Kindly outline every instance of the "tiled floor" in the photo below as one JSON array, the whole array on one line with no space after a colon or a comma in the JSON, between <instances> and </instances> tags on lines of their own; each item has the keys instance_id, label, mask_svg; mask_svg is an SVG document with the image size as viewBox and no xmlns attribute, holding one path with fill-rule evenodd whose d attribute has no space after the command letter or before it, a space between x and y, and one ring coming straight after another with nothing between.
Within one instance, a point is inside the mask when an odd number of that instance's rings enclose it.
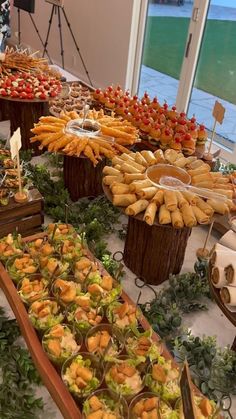
<instances>
[{"instance_id":1,"label":"tiled floor","mask_svg":"<svg viewBox=\"0 0 236 419\"><path fill-rule=\"evenodd\" d=\"M189 108L189 116L195 114L199 123L205 124L210 131L213 125L212 110L216 99L218 99L226 109L224 121L222 125L218 124L216 132L222 137L220 141L224 146L228 147L232 150L236 141L236 105L227 102L199 89L193 88L191 100ZM139 91L139 95L143 95L144 91L148 91L151 96L157 95L162 103L165 99L171 105L175 103L178 89L178 80L143 65L141 71ZM186 1L184 5L179 7L174 4L163 4L149 3L148 16L163 16L190 17L192 13L192 2ZM219 1L216 0L211 2L208 18L222 20L236 20L236 6L236 1ZM227 5L232 7L222 7L222 5Z\"/></svg>"}]
</instances>

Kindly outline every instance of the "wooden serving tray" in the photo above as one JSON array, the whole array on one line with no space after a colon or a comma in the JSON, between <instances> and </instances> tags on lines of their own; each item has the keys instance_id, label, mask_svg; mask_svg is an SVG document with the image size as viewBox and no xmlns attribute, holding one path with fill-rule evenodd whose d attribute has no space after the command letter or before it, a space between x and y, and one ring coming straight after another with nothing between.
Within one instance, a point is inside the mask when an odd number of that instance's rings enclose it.
<instances>
[{"instance_id":1,"label":"wooden serving tray","mask_svg":"<svg viewBox=\"0 0 236 419\"><path fill-rule=\"evenodd\" d=\"M82 419L82 415L79 407L63 382L60 375L55 368L43 350L42 346L37 334L30 321L25 307L17 292L16 288L8 273L1 262L0 264L0 285L3 290L14 313L33 360L36 367L41 377L44 384L47 388L62 414L65 419ZM22 240L26 243L35 239L45 237L46 233L40 233L27 237ZM144 330L150 329L151 327L146 318L142 314L139 321ZM166 359L171 359L176 366L177 365L166 348L164 346L163 355ZM123 290L122 295L122 299L130 304L134 304L134 303ZM152 337L154 341L160 341L160 338L154 331ZM102 264L98 261L99 266L104 270Z\"/></svg>"}]
</instances>

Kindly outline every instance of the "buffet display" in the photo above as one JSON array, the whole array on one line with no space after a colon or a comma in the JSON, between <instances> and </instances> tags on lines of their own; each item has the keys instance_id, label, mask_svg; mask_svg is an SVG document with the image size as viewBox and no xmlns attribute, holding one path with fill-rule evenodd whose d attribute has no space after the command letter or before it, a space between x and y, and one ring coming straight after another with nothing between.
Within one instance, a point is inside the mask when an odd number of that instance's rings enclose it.
<instances>
[{"instance_id":1,"label":"buffet display","mask_svg":"<svg viewBox=\"0 0 236 419\"><path fill-rule=\"evenodd\" d=\"M198 224L208 224L215 212L224 215L229 213L235 207L232 201L235 191L234 187L230 181L230 177L219 172L211 172L210 166L194 156L185 157L182 153L169 149L164 152L160 149L153 153L147 149L136 153L131 152L116 156L112 160L112 166L107 166L103 169L105 190L111 198L114 205L125 209L125 213L130 216L135 216L144 212L143 219L148 225L153 225L157 215L159 225L172 224L174 228L192 227ZM184 184L184 188L173 190L160 185L160 179L165 176L180 179ZM198 188L198 194L187 191L187 185L190 183ZM203 200L204 196L209 198Z\"/></svg>"},{"instance_id":2,"label":"buffet display","mask_svg":"<svg viewBox=\"0 0 236 419\"><path fill-rule=\"evenodd\" d=\"M55 98L50 100L50 107L49 109L51 114L58 117L60 116L61 111L67 112L74 111L79 112L83 109L85 105L91 105L92 99L91 89L83 84L79 82L66 83L67 88L68 86L68 92L60 98Z\"/></svg>"},{"instance_id":3,"label":"buffet display","mask_svg":"<svg viewBox=\"0 0 236 419\"><path fill-rule=\"evenodd\" d=\"M175 106L170 109L167 103L161 105L155 96L152 100L147 93L140 99L136 95L132 97L128 91L123 91L120 86L115 87L111 86L103 90L97 88L93 93L93 97L96 105L98 103L107 110L112 111L126 119L139 129L140 135L143 139L147 139L151 143L164 149L171 148L178 151L182 151L187 155L192 155L195 151L197 145L204 145L207 139L207 133L204 125L197 124L195 116L189 120L184 112L178 113Z\"/></svg>"},{"instance_id":4,"label":"buffet display","mask_svg":"<svg viewBox=\"0 0 236 419\"><path fill-rule=\"evenodd\" d=\"M49 224L45 234L23 241L19 235L9 235L0 241L0 258L9 276L3 276L14 283L28 313L28 319L37 331L45 352L50 360L61 372L61 379L69 391L82 408L84 418L91 419L104 417L125 419L150 417L163 419L172 417L177 419L183 417L179 381L180 371L159 339L154 339L152 329L142 327L141 313L134 303L126 298L118 281L111 277L89 251L84 241L69 224ZM193 389L197 411L203 418L220 417L215 405L207 400Z\"/></svg>"},{"instance_id":5,"label":"buffet display","mask_svg":"<svg viewBox=\"0 0 236 419\"><path fill-rule=\"evenodd\" d=\"M66 155L79 157L83 155L91 160L95 167L103 157L112 158L117 154L128 151L124 146L134 144L138 139L137 129L130 123L113 117L105 115L103 111L97 111L93 110L88 113L86 119L83 119L83 113L79 114L75 111L65 112L61 112L59 117L50 116L46 117L41 117L39 121L30 131L36 135L31 138L31 143L38 141L41 143L39 149L47 148L49 152L56 152L60 151Z\"/></svg>"}]
</instances>

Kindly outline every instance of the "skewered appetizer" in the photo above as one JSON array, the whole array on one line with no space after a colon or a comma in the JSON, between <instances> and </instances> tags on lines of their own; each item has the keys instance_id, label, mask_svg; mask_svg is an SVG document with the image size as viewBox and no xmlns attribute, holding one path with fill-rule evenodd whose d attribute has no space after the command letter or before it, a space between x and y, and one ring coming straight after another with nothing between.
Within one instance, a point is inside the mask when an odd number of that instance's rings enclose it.
<instances>
[{"instance_id":1,"label":"skewered appetizer","mask_svg":"<svg viewBox=\"0 0 236 419\"><path fill-rule=\"evenodd\" d=\"M4 206L8 205L9 201L10 194L10 190L6 188L0 188L0 205Z\"/></svg>"},{"instance_id":2,"label":"skewered appetizer","mask_svg":"<svg viewBox=\"0 0 236 419\"><path fill-rule=\"evenodd\" d=\"M132 327L132 330L128 331L126 335L125 343L125 347L128 354L132 357L143 357L148 358L152 361L159 358L163 350L163 346L162 346L161 342L154 342L151 336L152 334L152 329L149 330L142 333L140 333L138 329Z\"/></svg>"},{"instance_id":3,"label":"skewered appetizer","mask_svg":"<svg viewBox=\"0 0 236 419\"><path fill-rule=\"evenodd\" d=\"M112 196L112 201L115 206L126 208L125 213L131 217L144 212L143 220L152 226L157 215L160 224L172 224L174 228L192 227L198 224L208 224L214 213L227 214L233 208L232 199L234 194L232 185L229 181L229 177L225 177L222 173L214 172L210 172L210 166L192 156L187 158L173 150L166 150L164 154L160 149L154 153L150 151L144 150L140 152L121 155L112 159L112 167L108 166L104 167L103 172L104 176L103 181L104 185L109 186ZM170 176L178 179L185 183L191 182L193 186L201 187L203 193L205 188L210 189L217 194L215 199L210 198L206 200L188 191L182 190L168 190L156 185L162 176ZM146 171L148 168L148 178ZM222 197L221 201L218 197Z\"/></svg>"},{"instance_id":4,"label":"skewered appetizer","mask_svg":"<svg viewBox=\"0 0 236 419\"><path fill-rule=\"evenodd\" d=\"M24 253L14 258L8 260L7 265L7 269L9 274L13 281L17 283L22 279L27 276L29 276L36 273L38 269L38 265L36 261L32 258L30 254Z\"/></svg>"},{"instance_id":5,"label":"skewered appetizer","mask_svg":"<svg viewBox=\"0 0 236 419\"><path fill-rule=\"evenodd\" d=\"M128 416L128 409L126 401L123 397L119 396L107 389L102 389L97 391L83 403L83 415L85 419L107 418L108 419L126 419Z\"/></svg>"},{"instance_id":6,"label":"skewered appetizer","mask_svg":"<svg viewBox=\"0 0 236 419\"><path fill-rule=\"evenodd\" d=\"M91 299L89 293L85 294L82 294L76 297L76 303L71 304L68 308L67 315L68 322L76 325L76 326L81 332L85 333L88 329L101 323L103 316L103 311L102 307L94 307L94 303Z\"/></svg>"},{"instance_id":7,"label":"skewered appetizer","mask_svg":"<svg viewBox=\"0 0 236 419\"><path fill-rule=\"evenodd\" d=\"M205 144L207 138L207 134L204 125L198 125L194 116L189 120L184 112L178 113L175 106L169 108L167 103L161 105L155 96L152 100L147 93L139 100L136 95L131 97L128 91L123 92L119 85L116 87L110 86L103 91L100 89L96 89L93 95L96 102L100 103L107 109L112 109L116 114L121 116L129 121L140 130L140 134L144 139L148 139L151 144L158 145L162 148L172 148L176 150L183 150L184 153L190 155L194 153L196 145Z\"/></svg>"},{"instance_id":8,"label":"skewered appetizer","mask_svg":"<svg viewBox=\"0 0 236 419\"><path fill-rule=\"evenodd\" d=\"M59 302L63 305L67 305L75 301L76 301L76 296L80 294L81 292L81 285L73 281L64 280L60 278L57 278L53 283L52 290L54 297L59 300Z\"/></svg>"},{"instance_id":9,"label":"skewered appetizer","mask_svg":"<svg viewBox=\"0 0 236 419\"><path fill-rule=\"evenodd\" d=\"M1 159L1 165L5 168L14 168L15 164L15 163L11 158L7 158L3 157L5 158Z\"/></svg>"},{"instance_id":10,"label":"skewered appetizer","mask_svg":"<svg viewBox=\"0 0 236 419\"><path fill-rule=\"evenodd\" d=\"M177 400L180 396L179 377L179 370L175 367L173 365L171 360L167 361L163 357L159 357L158 363L154 363L150 365L148 373L145 378L146 384L150 390L159 395L160 395L163 400L167 402L173 402Z\"/></svg>"},{"instance_id":11,"label":"skewered appetizer","mask_svg":"<svg viewBox=\"0 0 236 419\"><path fill-rule=\"evenodd\" d=\"M67 262L58 260L56 257L41 257L39 258L40 270L42 275L49 280L51 280L58 277L62 278L66 278L68 276L70 269L70 264Z\"/></svg>"},{"instance_id":12,"label":"skewered appetizer","mask_svg":"<svg viewBox=\"0 0 236 419\"><path fill-rule=\"evenodd\" d=\"M93 261L87 257L81 257L81 259L80 260L75 262L73 269L74 274L76 282L78 282L82 284L84 284L89 274L97 271L97 266L96 262Z\"/></svg>"},{"instance_id":13,"label":"skewered appetizer","mask_svg":"<svg viewBox=\"0 0 236 419\"><path fill-rule=\"evenodd\" d=\"M137 139L136 128L128 126L128 132L125 132L125 126L122 125L117 128L116 122L107 121L103 122L103 115L93 113L94 118L99 124L101 135L98 131L97 136L93 133L82 131L75 134L75 130L71 131L70 127L73 120L83 121L75 111L70 111L72 112L61 113L59 118L51 116L45 117L41 117L39 121L31 131L36 136L31 138L31 142L39 141L41 143L39 147L41 149L45 147L51 152L61 151L66 154L79 157L82 155L90 159L95 167L103 157L112 158L117 154L121 152L129 152L122 144L133 144ZM111 135L117 139L113 142L107 135ZM115 127L114 129L112 126L112 122ZM131 133L133 129L135 132Z\"/></svg>"},{"instance_id":14,"label":"skewered appetizer","mask_svg":"<svg viewBox=\"0 0 236 419\"><path fill-rule=\"evenodd\" d=\"M120 296L122 289L121 285L109 275L101 275L98 271L88 273L88 277L86 281L87 290L95 300L99 300L100 304L105 305L109 304Z\"/></svg>"},{"instance_id":15,"label":"skewered appetizer","mask_svg":"<svg viewBox=\"0 0 236 419\"><path fill-rule=\"evenodd\" d=\"M140 371L137 367L134 359L127 359L123 360L118 357L110 366L108 363L107 369L105 375L105 380L108 387L110 389L116 393L121 395L127 397L133 396L137 394L141 391L143 387L143 383Z\"/></svg>"},{"instance_id":16,"label":"skewered appetizer","mask_svg":"<svg viewBox=\"0 0 236 419\"><path fill-rule=\"evenodd\" d=\"M109 325L105 324L101 324L96 326L88 331L86 338L86 346L89 352L93 353L100 356L117 356L123 349L124 345L123 341L123 337L119 329L114 326Z\"/></svg>"},{"instance_id":17,"label":"skewered appetizer","mask_svg":"<svg viewBox=\"0 0 236 419\"><path fill-rule=\"evenodd\" d=\"M134 326L137 326L138 318L139 313L137 309L134 305L129 304L126 302L123 303L115 301L108 306L106 313L109 323L116 325L119 329L128 329Z\"/></svg>"},{"instance_id":18,"label":"skewered appetizer","mask_svg":"<svg viewBox=\"0 0 236 419\"><path fill-rule=\"evenodd\" d=\"M49 296L49 291L47 287L48 285L48 281L39 274L35 274L30 277L23 278L23 280L19 282L17 289L18 289L18 293L23 301L25 303L29 305L33 303L35 301Z\"/></svg>"},{"instance_id":19,"label":"skewered appetizer","mask_svg":"<svg viewBox=\"0 0 236 419\"><path fill-rule=\"evenodd\" d=\"M73 226L72 226L68 224L52 223L49 223L47 227L46 232L48 235L49 240L53 240L53 242L64 242L65 239L74 238L76 234L76 231Z\"/></svg>"},{"instance_id":20,"label":"skewered appetizer","mask_svg":"<svg viewBox=\"0 0 236 419\"><path fill-rule=\"evenodd\" d=\"M24 251L22 249L23 245L22 240L20 235L14 236L12 234L8 234L8 235L0 240L0 260L5 261L9 258L20 254Z\"/></svg>"},{"instance_id":21,"label":"skewered appetizer","mask_svg":"<svg viewBox=\"0 0 236 419\"><path fill-rule=\"evenodd\" d=\"M73 332L67 325L63 324L57 324L45 332L42 340L42 344L45 351L51 360L58 364L61 364L67 359L78 352L80 350L82 343L82 336L77 332Z\"/></svg>"},{"instance_id":22,"label":"skewered appetizer","mask_svg":"<svg viewBox=\"0 0 236 419\"><path fill-rule=\"evenodd\" d=\"M37 300L31 304L28 314L30 319L32 323L35 328L41 331L45 330L57 324L62 322L65 316L60 312L60 308L56 300L47 298L45 299Z\"/></svg>"},{"instance_id":23,"label":"skewered appetizer","mask_svg":"<svg viewBox=\"0 0 236 419\"><path fill-rule=\"evenodd\" d=\"M102 367L99 363L98 359L90 354L82 353L71 358L64 363L62 370L62 377L70 392L72 392L75 396L79 397L86 397L99 387L101 383L103 374Z\"/></svg>"}]
</instances>

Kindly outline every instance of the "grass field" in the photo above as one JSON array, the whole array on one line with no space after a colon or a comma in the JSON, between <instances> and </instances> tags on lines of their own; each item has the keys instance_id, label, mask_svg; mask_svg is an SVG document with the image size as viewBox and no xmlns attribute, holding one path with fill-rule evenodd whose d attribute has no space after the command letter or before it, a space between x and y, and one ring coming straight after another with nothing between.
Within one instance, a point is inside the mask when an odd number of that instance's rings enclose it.
<instances>
[{"instance_id":1,"label":"grass field","mask_svg":"<svg viewBox=\"0 0 236 419\"><path fill-rule=\"evenodd\" d=\"M200 89L232 103L236 104L236 21L207 20L207 23L201 50L199 62L194 86ZM185 49L189 20L188 18L163 17L148 17L144 47L143 64L156 70L178 79L180 74L182 61Z\"/></svg>"}]
</instances>

